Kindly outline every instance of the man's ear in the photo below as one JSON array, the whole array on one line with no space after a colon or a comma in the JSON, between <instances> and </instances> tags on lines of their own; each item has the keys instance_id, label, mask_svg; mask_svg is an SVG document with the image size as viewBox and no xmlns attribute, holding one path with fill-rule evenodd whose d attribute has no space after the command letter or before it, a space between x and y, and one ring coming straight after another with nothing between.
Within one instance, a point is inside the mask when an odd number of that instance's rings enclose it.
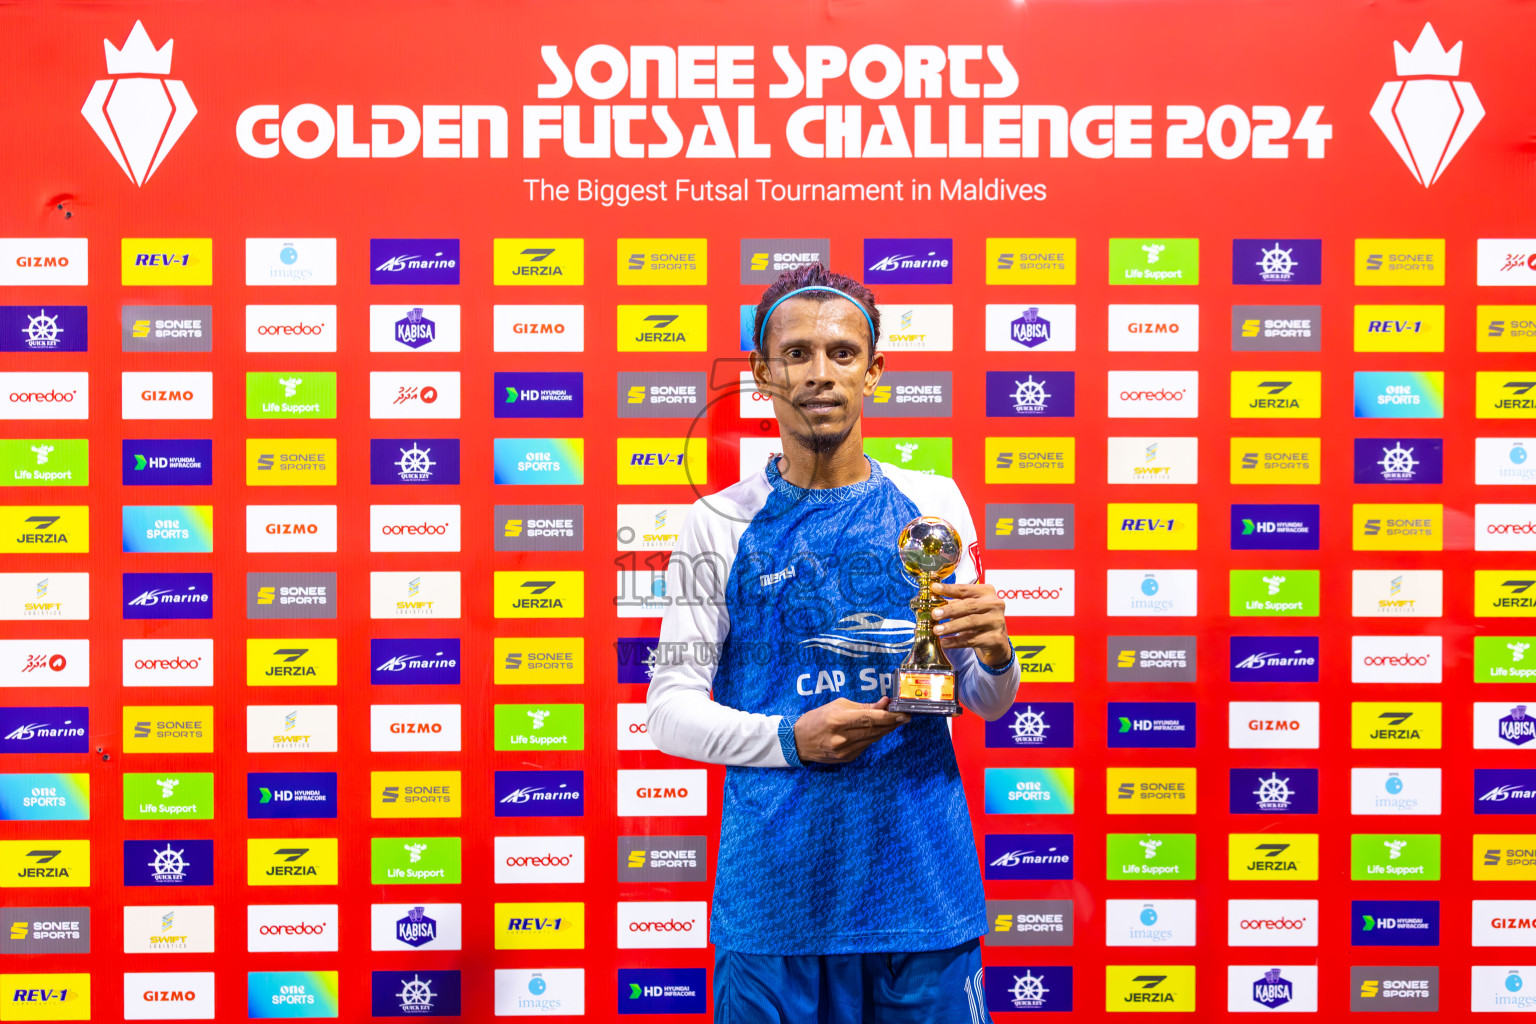
<instances>
[{"instance_id":1,"label":"man's ear","mask_svg":"<svg viewBox=\"0 0 1536 1024\"><path fill-rule=\"evenodd\" d=\"M866 397L874 394L876 386L883 375L885 359L884 352L876 351L867 364L863 393Z\"/></svg>"}]
</instances>

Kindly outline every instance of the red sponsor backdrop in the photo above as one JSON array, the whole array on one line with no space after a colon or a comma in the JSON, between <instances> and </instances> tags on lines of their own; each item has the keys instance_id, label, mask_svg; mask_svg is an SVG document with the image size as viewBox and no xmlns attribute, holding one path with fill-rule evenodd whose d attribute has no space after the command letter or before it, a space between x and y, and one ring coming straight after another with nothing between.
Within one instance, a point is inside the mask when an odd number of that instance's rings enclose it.
<instances>
[{"instance_id":1,"label":"red sponsor backdrop","mask_svg":"<svg viewBox=\"0 0 1536 1024\"><path fill-rule=\"evenodd\" d=\"M1514 690L1470 686L1472 637L1523 630L1472 617L1473 568L1529 568L1531 555L1472 553L1472 504L1521 499L1473 487L1473 438L1518 435L1522 421L1474 419L1474 371L1528 368L1530 356L1475 353L1474 306L1522 300L1530 291L1476 288L1476 239L1532 236L1529 66L1536 11L1492 2L1349 4L1301 1L1260 5L1177 3L471 4L23 4L0 13L11 55L0 69L0 135L7 140L0 236L89 238L88 288L4 288L5 304L88 303L89 353L0 356L0 370L89 370L94 403L88 423L0 423L2 435L89 438L92 487L6 493L7 504L91 503L89 555L4 555L6 571L91 572L92 614L88 623L0 623L0 636L90 637L90 690L6 690L7 704L89 703L96 755L7 756L6 771L88 771L93 784L90 822L0 824L0 838L90 838L95 879L91 889L7 889L6 903L93 907L93 956L10 957L4 971L92 973L95 1020L117 1019L123 971L217 971L219 1017L241 1017L246 970L339 969L343 1018L365 1017L371 968L462 969L465 1016L491 1016L494 967L585 967L589 1018L611 1019L617 967L711 965L706 951L615 949L617 901L709 899L712 882L621 887L614 879L616 835L708 833L712 879L721 772L710 769L709 818L617 818L614 770L684 767L662 753L615 751L615 704L643 701L643 688L615 684L614 637L654 633L660 620L617 620L611 611L616 503L691 501L687 487L615 485L615 438L684 435L686 420L617 420L614 371L738 370L737 307L759 293L737 282L740 238L830 237L833 266L857 277L866 237L952 237L954 284L881 288L880 301L954 304L954 352L892 355L891 369L954 371L954 418L868 421L867 435L953 435L954 474L978 519L987 501L1073 502L1078 520L1074 551L986 551L988 568L1074 568L1077 616L1010 622L1014 633L1076 635L1076 683L1021 687L1020 699L1076 702L1076 747L1035 753L985 749L975 715L954 724L977 833L1072 831L1077 841L1075 882L988 882L991 898L1073 898L1078 936L1072 948L988 947L990 965L1073 964L1078 1012L1101 1013L1105 964L1197 964L1199 1010L1223 1012L1227 964L1320 963L1321 1011L1347 1010L1350 964L1439 964L1444 1009L1467 1007L1470 964L1522 962L1527 951L1469 949L1471 899L1519 896L1520 885L1471 881L1473 831L1525 831L1525 818L1472 818L1472 767L1519 767L1522 754L1471 751L1471 705ZM819 102L910 110L917 99L863 99L840 77L822 99L769 97L779 45L804 67L806 47L1002 45L1021 81L1010 99L923 99L969 106L974 140L983 103L1151 105L1150 158L807 159L783 142L790 110ZM766 159L571 159L547 140L538 159L522 157L522 106L609 102L580 96L539 100L540 46L558 46L566 62L591 45L754 46L754 98L718 100L732 129L738 105L753 104ZM253 104L355 106L494 103L509 110L509 156L471 159L249 157L237 144L236 119ZM104 77L102 39L120 45L138 19L158 46L175 39L173 77L185 82L199 112L153 177L138 187L116 166L79 111L94 81ZM1429 20L1447 45L1464 41L1460 78L1474 83L1487 115L1433 187L1416 182L1369 115L1382 83L1395 78L1392 41L1410 45ZM1388 819L1349 816L1351 766L1442 767L1444 814L1391 824L1444 836L1441 883L1349 881L1350 833L1386 831ZM1165 157L1168 105L1322 108L1332 132L1319 159L1294 140L1285 159ZM218 670L213 690L122 690L117 656L123 637L212 635ZM342 683L335 689L260 691L243 686L246 636L338 636ZM1136 434L1200 437L1200 485L1153 492L1105 484L1105 437ZM1249 764L1320 767L1321 813L1275 823L1226 815L1227 768ZM122 904L213 903L218 953L157 958L119 953ZM258 890L244 884L247 836L339 836L341 886ZM245 437L337 437L341 475L334 491L244 487ZM369 437L461 436L462 483L402 494L369 487ZM465 538L461 554L370 554L364 532L370 503L460 503ZM244 504L336 502L343 530L336 555L246 554ZM369 687L369 636L462 636L464 679L457 689ZM1348 682L1350 635L1398 632L1445 636L1443 684L1362 686ZM1322 634L1322 685L1235 686L1224 670L1230 634ZM214 771L217 818L170 824L119 821L121 771ZM589 655L582 687L492 688L492 638L579 633ZM1107 421L1103 396L1109 370L1200 370L1203 396L1199 420ZM370 370L456 370L463 374L462 419L418 424L368 420ZM419 701L463 704L464 750L423 756L369 752L368 705ZM284 701L340 705L338 754L244 754L244 706ZM337 955L246 953L246 904L339 902L342 946ZM1405 621L1350 619L1349 569L1443 568L1445 616ZM1107 501L1199 501L1203 521L1198 552L1106 552ZM584 569L588 615L577 623L491 617L493 569ZM1076 766L1077 813L1050 819L982 814L982 768L999 765ZM1228 700L1322 700L1322 747L1316 751L1228 751ZM369 818L368 771L411 767L463 772L463 817L434 822ZM116 465L121 437L211 437L214 487L123 489ZM1225 834L1267 828L1321 834L1318 882L1227 882ZM1198 882L1104 882L1104 833L1141 830L1199 833ZM493 886L492 837L562 832L587 837L585 885ZM339 771L342 817L318 823L244 820L247 771ZM1105 818L1104 765L1198 767L1198 816ZM1199 353L1106 353L1106 306L1115 301L1200 303ZM242 604L246 571L336 571L341 612L334 622L247 621ZM119 886L123 839L213 838L215 886L172 893ZM1185 751L1103 750L1106 700L1180 700L1199 700L1199 747ZM1104 947L1105 898L1197 898L1200 947L1164 950ZM1197 684L1106 685L1101 664L1108 634L1199 634ZM1445 483L1386 489L1352 484L1352 438L1402 432L1445 439ZM1321 568L1321 618L1227 619L1228 568ZM1163 622L1102 615L1108 569L1199 569L1199 618ZM245 305L332 302L339 308L337 353L247 354L242 343ZM1228 436L1321 436L1322 485L1271 488L1228 484ZM369 570L461 571L464 617L445 622L369 620ZM245 288L243 239L287 235L337 239L335 288ZM213 504L213 554L121 554L116 537L120 505ZM585 487L494 487L491 442L498 436L584 436ZM986 368L1076 371L1077 416L1031 424L983 417ZM1446 418L1406 423L1351 418L1353 370L1443 370ZM368 305L404 300L462 306L462 353L370 353ZM1352 307L1358 302L1444 304L1444 353L1356 354L1350 346ZM579 421L494 420L490 372L523 369L583 371L587 414ZM336 420L248 422L241 415L246 370L336 371ZM653 301L709 304L707 353L615 353L615 306ZM493 753L492 705L533 700L586 703L585 751ZM120 371L212 370L213 421L121 421ZM1352 552L1351 505L1364 500L1445 504L1444 552ZM462 835L462 886L370 886L370 836ZM1320 551L1231 553L1224 526L1231 502L1320 502ZM121 572L213 571L213 622L122 622ZM121 237L212 238L211 287L123 288L116 255ZM583 303L587 345L581 354L492 353L493 304ZM1356 288L1352 271L1356 237L1444 238L1447 274L1442 288ZM214 704L215 754L121 754L122 705ZM1226 949L1228 898L1320 899L1318 948ZM987 353L982 336L986 303L1076 303L1077 352ZM121 353L119 307L154 303L213 305L213 354ZM1199 238L1201 285L1192 288L1108 287L1109 237ZM494 504L582 503L586 546L580 554L493 554ZM578 951L494 951L494 902L584 900L587 946ZM370 952L370 903L461 902L463 952ZM1321 304L1324 342L1319 353L1235 353L1226 341L1232 304ZM493 237L584 237L584 287L493 287ZM1352 751L1351 700L1442 701L1443 750ZM1320 420L1228 419L1228 372L1322 370ZM1350 900L1360 898L1440 899L1443 924L1438 948L1350 948ZM408 289L368 285L369 238L459 238L462 284ZM1232 285L1230 240L1266 237L1322 239L1322 285L1287 289ZM983 483L984 437L1075 436L1076 483L1046 486ZM584 818L495 818L494 769L584 769ZM1075 237L1077 284L1033 287L985 285L986 238ZM617 286L617 237L707 238L707 286ZM531 199L527 178L562 183L748 182L747 201L659 200L619 206ZM901 202L772 202L758 198L757 178L783 182L909 182ZM733 398L711 413L708 492L735 481L737 438L775 433L773 424L738 419ZM911 183L958 179L1043 185L1043 201L911 200ZM686 135L703 117L701 100L627 98L612 103L666 104ZM998 80L982 60L974 80Z\"/></svg>"}]
</instances>

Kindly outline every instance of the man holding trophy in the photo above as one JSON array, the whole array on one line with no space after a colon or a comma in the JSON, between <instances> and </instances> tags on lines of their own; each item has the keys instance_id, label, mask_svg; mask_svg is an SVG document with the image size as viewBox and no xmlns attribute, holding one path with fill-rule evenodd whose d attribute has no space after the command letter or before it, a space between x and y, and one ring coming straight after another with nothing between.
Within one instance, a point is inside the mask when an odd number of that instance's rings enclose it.
<instances>
[{"instance_id":1,"label":"man holding trophy","mask_svg":"<svg viewBox=\"0 0 1536 1024\"><path fill-rule=\"evenodd\" d=\"M862 450L862 398L873 393L884 367L875 297L860 283L815 265L781 274L759 301L751 364L757 388L772 398L784 450L748 479L693 504L669 563L661 642L684 656L655 668L648 694L648 733L659 749L681 757L727 765L711 935L717 950L714 986L717 1023L987 1022L978 938L987 930L978 859L947 720L965 707L991 721L1009 709L1020 675L995 588L978 581L976 528L955 482L868 459Z\"/></svg>"}]
</instances>

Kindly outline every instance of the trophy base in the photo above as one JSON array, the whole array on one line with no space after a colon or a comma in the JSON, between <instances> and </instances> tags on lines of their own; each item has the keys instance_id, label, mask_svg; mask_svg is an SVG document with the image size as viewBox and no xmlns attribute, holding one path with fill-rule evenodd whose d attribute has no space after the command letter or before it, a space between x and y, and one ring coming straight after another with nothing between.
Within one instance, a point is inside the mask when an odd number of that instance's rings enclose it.
<instances>
[{"instance_id":1,"label":"trophy base","mask_svg":"<svg viewBox=\"0 0 1536 1024\"><path fill-rule=\"evenodd\" d=\"M954 717L962 714L962 708L955 696L955 678L953 672L917 671L900 671L898 675L897 695L890 701L887 710L902 713Z\"/></svg>"}]
</instances>

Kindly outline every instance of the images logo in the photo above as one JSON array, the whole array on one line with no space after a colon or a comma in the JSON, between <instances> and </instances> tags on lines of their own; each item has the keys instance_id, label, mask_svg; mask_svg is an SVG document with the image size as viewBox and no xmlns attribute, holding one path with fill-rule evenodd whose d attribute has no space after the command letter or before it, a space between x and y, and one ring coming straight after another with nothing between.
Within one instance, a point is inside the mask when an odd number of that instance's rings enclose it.
<instances>
[{"instance_id":1,"label":"images logo","mask_svg":"<svg viewBox=\"0 0 1536 1024\"><path fill-rule=\"evenodd\" d=\"M1431 24L1426 22L1411 52L1398 41L1393 42L1397 74L1410 80L1385 82L1372 107L1370 114L1416 180L1427 188L1440 177L1484 116L1484 109L1471 83L1451 80L1460 74L1462 42L1458 42L1448 51L1443 48Z\"/></svg>"},{"instance_id":2,"label":"images logo","mask_svg":"<svg viewBox=\"0 0 1536 1024\"><path fill-rule=\"evenodd\" d=\"M136 21L121 50L103 39L108 76L133 76L96 80L80 112L125 174L140 188L158 168L198 112L183 82L169 78L174 40L169 40L157 51L140 21Z\"/></svg>"}]
</instances>

